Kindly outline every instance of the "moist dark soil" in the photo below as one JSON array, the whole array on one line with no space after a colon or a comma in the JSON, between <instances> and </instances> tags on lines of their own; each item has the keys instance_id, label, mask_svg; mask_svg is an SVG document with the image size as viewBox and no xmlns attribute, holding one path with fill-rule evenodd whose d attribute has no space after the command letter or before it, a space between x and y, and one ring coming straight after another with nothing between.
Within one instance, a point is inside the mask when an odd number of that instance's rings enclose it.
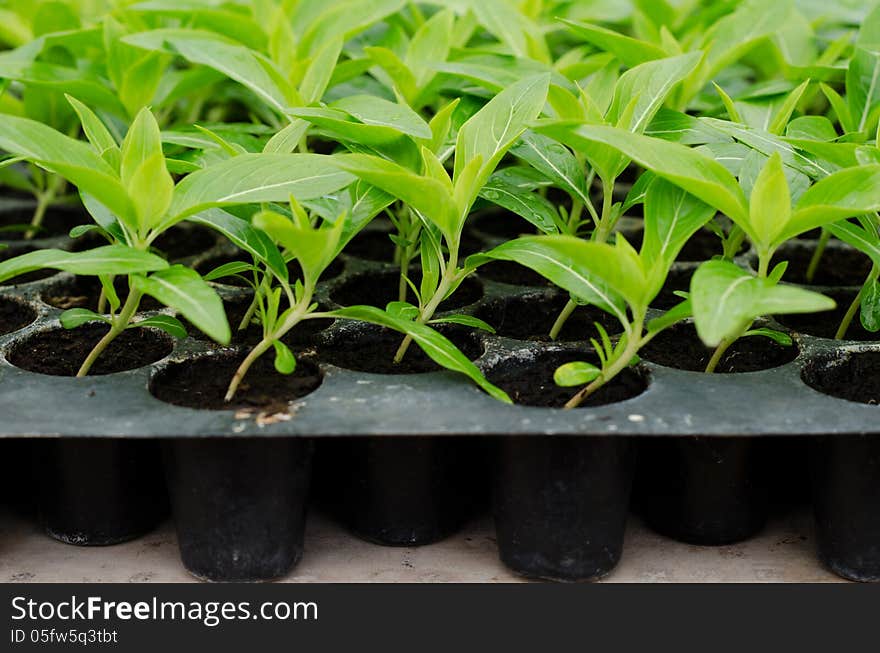
<instances>
[{"instance_id":1,"label":"moist dark soil","mask_svg":"<svg viewBox=\"0 0 880 653\"><path fill-rule=\"evenodd\" d=\"M494 300L476 310L476 316L490 324L500 336L520 340L550 342L549 332L568 300L568 296L561 293L552 292L548 293L524 295ZM579 306L565 324L557 340L564 342L584 342L598 335L595 323L601 324L610 335L620 331L620 326L616 320L600 309L589 306Z\"/></svg>"},{"instance_id":2,"label":"moist dark soil","mask_svg":"<svg viewBox=\"0 0 880 653\"><path fill-rule=\"evenodd\" d=\"M74 376L89 353L109 329L105 324L90 324L71 330L55 329L34 334L15 346L9 356L9 362L22 369L54 376ZM92 368L90 375L102 375L140 368L159 360L171 353L173 346L172 340L164 334L150 329L129 329L117 337L98 359Z\"/></svg>"},{"instance_id":3,"label":"moist dark soil","mask_svg":"<svg viewBox=\"0 0 880 653\"><path fill-rule=\"evenodd\" d=\"M216 243L217 239L214 231L206 227L196 226L179 225L168 230L153 242L153 248L164 254L167 259L172 261L199 255L211 249Z\"/></svg>"},{"instance_id":4,"label":"moist dark soil","mask_svg":"<svg viewBox=\"0 0 880 653\"><path fill-rule=\"evenodd\" d=\"M680 304L684 299L674 293L680 291L688 292L690 287L690 282L695 269L681 269L673 268L668 275L666 282L660 292L651 304L653 308L664 310L668 310Z\"/></svg>"},{"instance_id":5,"label":"moist dark soil","mask_svg":"<svg viewBox=\"0 0 880 653\"><path fill-rule=\"evenodd\" d=\"M55 206L47 210L40 228L34 234L33 238L48 238L66 236L72 228L90 221L89 217L82 207ZM26 204L8 208L0 209L0 241L22 241L27 231L8 228L29 225L33 217L35 205L31 204Z\"/></svg>"},{"instance_id":6,"label":"moist dark soil","mask_svg":"<svg viewBox=\"0 0 880 653\"><path fill-rule=\"evenodd\" d=\"M78 276L71 279L53 284L41 294L42 301L54 307L64 310L75 308L83 308L98 312L98 304L102 288L99 280L95 277L88 277ZM117 277L114 281L114 287L121 302L124 303L128 294L128 282L126 277ZM155 311L162 309L162 304L153 298L145 295L140 301L139 311Z\"/></svg>"},{"instance_id":7,"label":"moist dark soil","mask_svg":"<svg viewBox=\"0 0 880 653\"><path fill-rule=\"evenodd\" d=\"M714 350L705 346L700 340L693 324L679 324L663 332L652 340L640 353L641 357L653 363L682 370L703 372L711 357ZM761 336L754 336L740 339L729 349L716 369L716 373L745 373L771 369L793 361L798 355L797 345L783 346L768 338Z\"/></svg>"},{"instance_id":8,"label":"moist dark soil","mask_svg":"<svg viewBox=\"0 0 880 653\"><path fill-rule=\"evenodd\" d=\"M539 351L532 354L509 358L496 364L485 373L488 380L508 393L515 404L538 407L562 408L581 388L561 388L552 379L557 368L570 362L585 361L598 365L598 360L594 355L583 352ZM583 403L581 407L593 407L617 403L640 395L648 386L648 378L641 370L629 368Z\"/></svg>"},{"instance_id":9,"label":"moist dark soil","mask_svg":"<svg viewBox=\"0 0 880 653\"><path fill-rule=\"evenodd\" d=\"M815 390L831 396L856 402L874 405L880 404L880 352L855 352L847 354L828 354L811 361L805 366L802 375L804 382Z\"/></svg>"},{"instance_id":10,"label":"moist dark soil","mask_svg":"<svg viewBox=\"0 0 880 653\"><path fill-rule=\"evenodd\" d=\"M529 268L514 262L498 260L485 264L478 269L478 276L485 279L516 286L540 287L552 285L547 279Z\"/></svg>"},{"instance_id":11,"label":"moist dark soil","mask_svg":"<svg viewBox=\"0 0 880 653\"><path fill-rule=\"evenodd\" d=\"M227 403L224 399L229 384L244 356L208 356L192 360L171 364L155 376L150 385L150 390L153 395L164 402L183 407L212 410L230 410L253 409L276 412L285 410L288 403L311 393L321 385L322 377L320 370L311 360L297 355L297 368L292 375L283 375L274 370L274 354L270 351L252 366L232 401Z\"/></svg>"},{"instance_id":12,"label":"moist dark soil","mask_svg":"<svg viewBox=\"0 0 880 653\"><path fill-rule=\"evenodd\" d=\"M719 256L723 254L723 247L722 242L718 235L707 229L701 229L690 238L682 249L677 259L680 262L695 262L699 263L710 260L715 256ZM740 255L746 253L750 247L748 243L744 241L738 253Z\"/></svg>"},{"instance_id":13,"label":"moist dark soil","mask_svg":"<svg viewBox=\"0 0 880 653\"><path fill-rule=\"evenodd\" d=\"M362 273L353 277L336 288L331 295L331 300L340 306L369 305L385 309L388 303L398 300L399 271L389 270ZM480 300L484 294L482 284L472 276L465 279L452 296L441 303L438 309L440 312L458 309L472 304ZM409 278L418 289L421 281L421 272L416 266L410 269ZM412 289L408 287L408 301L416 303Z\"/></svg>"},{"instance_id":14,"label":"moist dark soil","mask_svg":"<svg viewBox=\"0 0 880 653\"><path fill-rule=\"evenodd\" d=\"M29 325L35 321L37 317L37 313L34 309L20 301L4 297L0 297L0 336L8 334L19 330Z\"/></svg>"},{"instance_id":15,"label":"moist dark soil","mask_svg":"<svg viewBox=\"0 0 880 653\"><path fill-rule=\"evenodd\" d=\"M859 291L833 290L822 293L835 300L837 304L836 308L832 310L809 314L800 314L776 316L776 320L787 327L798 333L824 338L833 339L849 308ZM845 340L866 341L880 341L880 333L871 333L862 326L858 313L850 325L845 336Z\"/></svg>"},{"instance_id":16,"label":"moist dark soil","mask_svg":"<svg viewBox=\"0 0 880 653\"><path fill-rule=\"evenodd\" d=\"M253 322L244 329L238 329L252 302L252 296L247 296L226 300L224 304L227 316L232 332L232 344L253 346L262 340L263 334L262 327L257 323ZM310 344L316 334L329 327L335 321L331 319L312 319L303 321L298 325L282 339L285 344L292 345L299 345ZM212 342L210 338L188 322L184 321L189 335L199 341Z\"/></svg>"},{"instance_id":17,"label":"moist dark soil","mask_svg":"<svg viewBox=\"0 0 880 653\"><path fill-rule=\"evenodd\" d=\"M211 257L197 264L195 270L204 275L223 265L235 262L247 262L251 260L249 255L242 253L235 255L224 255ZM345 268L344 263L337 258L327 269L321 277L320 281L326 281L331 280L341 275ZM242 288L250 288L252 286L239 276L232 276L214 280L215 282L230 286ZM302 278L302 272L298 261L293 260L287 266L291 281Z\"/></svg>"},{"instance_id":18,"label":"moist dark soil","mask_svg":"<svg viewBox=\"0 0 880 653\"><path fill-rule=\"evenodd\" d=\"M415 342L411 344L403 361L397 365L392 360L405 336L398 332L382 327L348 322L318 346L320 360L345 369L380 374L411 374L437 371L442 369L423 352ZM469 360L476 360L482 353L482 348L471 330L454 325L444 325L437 329L455 344Z\"/></svg>"},{"instance_id":19,"label":"moist dark soil","mask_svg":"<svg viewBox=\"0 0 880 653\"><path fill-rule=\"evenodd\" d=\"M504 239L512 239L524 235L534 235L538 232L535 226L516 214L499 208L492 208L480 213L469 220L469 227L477 236L482 235Z\"/></svg>"},{"instance_id":20,"label":"moist dark soil","mask_svg":"<svg viewBox=\"0 0 880 653\"><path fill-rule=\"evenodd\" d=\"M355 236L344 249L344 253L350 256L365 260L388 263L394 262L395 245L389 236L392 232L389 224L388 228L377 228L365 229ZM484 242L481 238L464 232L461 239L459 253L462 258L487 249ZM419 258L417 253L413 261L418 262Z\"/></svg>"},{"instance_id":21,"label":"moist dark soil","mask_svg":"<svg viewBox=\"0 0 880 653\"><path fill-rule=\"evenodd\" d=\"M9 286L29 283L45 279L59 273L55 270L51 269L45 269L41 270L37 270L8 279L6 281L0 282L0 286ZM12 247L0 249L0 263L20 255L36 251L37 247L27 246L23 247L16 246Z\"/></svg>"},{"instance_id":22,"label":"moist dark soil","mask_svg":"<svg viewBox=\"0 0 880 653\"><path fill-rule=\"evenodd\" d=\"M793 241L783 246L773 258L770 268L782 261L788 261L788 267L783 278L787 282L811 285L836 286L862 286L873 265L868 257L855 249L844 245L829 247L824 252L813 281L807 281L806 275L815 247L815 243Z\"/></svg>"}]
</instances>

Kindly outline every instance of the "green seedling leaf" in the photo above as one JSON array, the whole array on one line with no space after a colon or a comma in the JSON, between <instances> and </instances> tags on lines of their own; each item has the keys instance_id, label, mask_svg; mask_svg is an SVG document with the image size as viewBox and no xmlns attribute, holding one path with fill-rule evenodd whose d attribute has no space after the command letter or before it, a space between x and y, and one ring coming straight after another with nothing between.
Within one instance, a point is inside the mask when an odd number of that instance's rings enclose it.
<instances>
[{"instance_id":1,"label":"green seedling leaf","mask_svg":"<svg viewBox=\"0 0 880 653\"><path fill-rule=\"evenodd\" d=\"M676 324L693 316L693 312L691 302L689 297L682 302L666 312L665 314L648 322L647 328L650 333L658 333Z\"/></svg>"},{"instance_id":2,"label":"green seedling leaf","mask_svg":"<svg viewBox=\"0 0 880 653\"><path fill-rule=\"evenodd\" d=\"M755 237L757 247L763 251L768 251L781 231L785 229L791 217L791 198L781 158L778 153L774 153L768 160L756 179L749 202L751 231Z\"/></svg>"},{"instance_id":3,"label":"green seedling leaf","mask_svg":"<svg viewBox=\"0 0 880 653\"><path fill-rule=\"evenodd\" d=\"M231 332L222 301L213 288L209 285L193 270L179 264L159 271L147 277L138 275L133 276L131 280L133 289L153 297L166 306L177 311L192 324L220 344L228 344L231 338Z\"/></svg>"},{"instance_id":4,"label":"green seedling leaf","mask_svg":"<svg viewBox=\"0 0 880 653\"><path fill-rule=\"evenodd\" d=\"M576 34L605 52L611 52L626 66L633 67L645 62L666 57L667 53L662 48L596 25L566 20L562 21Z\"/></svg>"},{"instance_id":5,"label":"green seedling leaf","mask_svg":"<svg viewBox=\"0 0 880 653\"><path fill-rule=\"evenodd\" d=\"M692 278L690 295L696 328L701 339L707 346L714 347L720 344L722 340L739 336L754 320L762 316L778 314L808 313L831 310L836 306L833 300L820 294L797 287L773 284L767 279L762 279L728 261L714 260L701 265Z\"/></svg>"},{"instance_id":6,"label":"green seedling leaf","mask_svg":"<svg viewBox=\"0 0 880 653\"><path fill-rule=\"evenodd\" d=\"M207 209L228 205L268 202L286 202L292 195L301 201L325 196L347 186L354 181L354 177L340 169L333 157L314 154L243 154L234 158L217 163L187 176L176 187L173 200L168 211L171 221L178 221Z\"/></svg>"},{"instance_id":7,"label":"green seedling leaf","mask_svg":"<svg viewBox=\"0 0 880 653\"><path fill-rule=\"evenodd\" d=\"M109 275L123 275L144 273L168 268L168 263L160 257L122 245L108 245L81 252L71 252L55 249L48 249L31 252L0 262L0 282L30 272L42 269L55 269L86 276Z\"/></svg>"},{"instance_id":8,"label":"green seedling leaf","mask_svg":"<svg viewBox=\"0 0 880 653\"><path fill-rule=\"evenodd\" d=\"M110 319L105 316L87 309L79 308L75 308L64 311L60 316L59 320L63 328L68 329L74 329L85 324L93 322L99 322L110 323Z\"/></svg>"},{"instance_id":9,"label":"green seedling leaf","mask_svg":"<svg viewBox=\"0 0 880 653\"><path fill-rule=\"evenodd\" d=\"M417 318L419 314L419 308L408 302L398 301L387 303L386 310L388 314L401 319L408 320L413 320Z\"/></svg>"},{"instance_id":10,"label":"green seedling leaf","mask_svg":"<svg viewBox=\"0 0 880 653\"><path fill-rule=\"evenodd\" d=\"M212 270L202 278L206 281L211 281L240 275L246 273L250 273L254 271L254 265L250 263L233 261L222 265Z\"/></svg>"},{"instance_id":11,"label":"green seedling leaf","mask_svg":"<svg viewBox=\"0 0 880 653\"><path fill-rule=\"evenodd\" d=\"M510 153L525 161L552 181L560 188L585 204L591 202L586 184L586 177L582 166L571 152L562 145L547 136L530 131L526 131L518 143L511 148Z\"/></svg>"},{"instance_id":12,"label":"green seedling leaf","mask_svg":"<svg viewBox=\"0 0 880 653\"><path fill-rule=\"evenodd\" d=\"M874 333L880 331L880 283L875 279L871 279L862 289L860 308L860 320L863 327L869 332Z\"/></svg>"},{"instance_id":13,"label":"green seedling leaf","mask_svg":"<svg viewBox=\"0 0 880 653\"><path fill-rule=\"evenodd\" d=\"M367 306L354 306L333 311L327 315L333 317L358 320L387 327L411 336L429 357L444 368L464 374L494 398L507 403L512 403L506 393L489 382L476 366L471 362L443 335L428 326L393 316L378 308Z\"/></svg>"},{"instance_id":14,"label":"green seedling leaf","mask_svg":"<svg viewBox=\"0 0 880 653\"><path fill-rule=\"evenodd\" d=\"M515 173L511 174L509 169L504 169L496 172L491 176L479 193L480 197L520 216L538 228L541 232L549 234L558 233L559 229L557 225L558 215L554 206L543 196L533 192L533 188L524 188L516 183L520 180Z\"/></svg>"},{"instance_id":15,"label":"green seedling leaf","mask_svg":"<svg viewBox=\"0 0 880 653\"><path fill-rule=\"evenodd\" d=\"M875 266L880 266L880 237L877 232L876 228L866 229L862 226L849 221L843 221L826 226L827 228L834 236L870 257Z\"/></svg>"},{"instance_id":16,"label":"green seedling leaf","mask_svg":"<svg viewBox=\"0 0 880 653\"><path fill-rule=\"evenodd\" d=\"M486 322L473 316L467 315L453 315L432 319L428 324L443 324L447 323L460 325L474 328L494 334L496 332L494 328Z\"/></svg>"},{"instance_id":17,"label":"green seedling leaf","mask_svg":"<svg viewBox=\"0 0 880 653\"><path fill-rule=\"evenodd\" d=\"M588 384L600 377L602 372L600 368L592 364L585 362L572 362L563 365L556 369L554 373L554 381L558 386L567 387L583 386Z\"/></svg>"},{"instance_id":18,"label":"green seedling leaf","mask_svg":"<svg viewBox=\"0 0 880 653\"><path fill-rule=\"evenodd\" d=\"M762 337L766 337L783 346L792 346L793 340L789 334L777 330L766 328L759 328L757 329L751 329L745 332L744 337L758 336Z\"/></svg>"},{"instance_id":19,"label":"green seedling leaf","mask_svg":"<svg viewBox=\"0 0 880 653\"><path fill-rule=\"evenodd\" d=\"M283 256L274 243L265 233L255 228L248 222L219 209L210 209L188 219L191 222L203 225L218 231L238 247L249 253L257 260L265 264L275 276L282 280L288 280L288 271Z\"/></svg>"},{"instance_id":20,"label":"green seedling leaf","mask_svg":"<svg viewBox=\"0 0 880 653\"><path fill-rule=\"evenodd\" d=\"M164 315L156 315L131 324L126 328L156 328L178 339L186 338L188 334L186 328L181 321L172 316Z\"/></svg>"},{"instance_id":21,"label":"green seedling leaf","mask_svg":"<svg viewBox=\"0 0 880 653\"><path fill-rule=\"evenodd\" d=\"M558 139L576 150L595 142L606 143L639 164L687 191L707 204L721 211L741 226L748 227L748 204L736 178L716 161L686 146L649 137L613 127L580 125L563 123L545 123L538 126L537 130Z\"/></svg>"},{"instance_id":22,"label":"green seedling leaf","mask_svg":"<svg viewBox=\"0 0 880 653\"><path fill-rule=\"evenodd\" d=\"M292 351L280 340L276 340L272 342L275 350L275 355L274 366L277 372L283 375L289 375L294 373L296 369L296 359Z\"/></svg>"},{"instance_id":23,"label":"green seedling leaf","mask_svg":"<svg viewBox=\"0 0 880 653\"><path fill-rule=\"evenodd\" d=\"M513 261L532 269L585 303L595 305L618 318L622 323L626 323L626 304L641 306L644 300L646 279L637 254L629 248L584 240L570 236L554 235L550 236L525 236L503 244L483 255L487 258Z\"/></svg>"},{"instance_id":24,"label":"green seedling leaf","mask_svg":"<svg viewBox=\"0 0 880 653\"><path fill-rule=\"evenodd\" d=\"M644 204L644 235L641 255L649 267L659 260L667 269L677 258L681 250L690 238L713 218L716 210L687 192L662 178L654 178L646 190Z\"/></svg>"}]
</instances>

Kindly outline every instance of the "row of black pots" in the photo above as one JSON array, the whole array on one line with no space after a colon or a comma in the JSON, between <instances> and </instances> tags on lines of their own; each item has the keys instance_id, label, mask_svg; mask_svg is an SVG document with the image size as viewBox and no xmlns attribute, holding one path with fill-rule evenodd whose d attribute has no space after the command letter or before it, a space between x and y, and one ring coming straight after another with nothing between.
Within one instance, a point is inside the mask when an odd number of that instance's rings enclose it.
<instances>
[{"instance_id":1,"label":"row of black pots","mask_svg":"<svg viewBox=\"0 0 880 653\"><path fill-rule=\"evenodd\" d=\"M846 579L880 581L880 437L773 438L658 438L529 436L493 438L436 437L323 439L317 442L301 438L240 438L143 441L96 439L32 441L40 512L47 533L65 543L103 546L133 539L151 530L167 516L166 484L175 520L183 565L196 577L218 581L259 581L284 576L302 556L310 478L315 467L314 498L359 537L386 546L415 546L438 541L453 533L486 507L487 466L493 468L491 493L500 557L509 568L527 577L569 581L596 579L610 572L620 559L634 478L636 508L652 528L675 539L697 545L728 544L747 539L762 529L774 495L795 494L806 483L797 474L799 452L808 444L819 556L826 566ZM158 475L164 466L166 483Z\"/></svg>"}]
</instances>

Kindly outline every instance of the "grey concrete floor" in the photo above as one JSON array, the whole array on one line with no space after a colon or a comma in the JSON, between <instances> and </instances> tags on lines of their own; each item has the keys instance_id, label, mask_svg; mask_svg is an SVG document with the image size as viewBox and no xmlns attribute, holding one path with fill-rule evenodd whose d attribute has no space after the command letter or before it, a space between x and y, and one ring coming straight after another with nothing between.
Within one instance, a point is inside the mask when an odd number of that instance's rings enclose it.
<instances>
[{"instance_id":1,"label":"grey concrete floor","mask_svg":"<svg viewBox=\"0 0 880 653\"><path fill-rule=\"evenodd\" d=\"M676 542L647 530L635 516L630 519L622 562L604 582L829 582L843 581L821 567L816 558L811 519L807 511L801 510L773 520L761 534L742 544L719 547L698 547ZM348 534L325 516L312 513L309 520L304 559L282 582L516 582L521 580L499 563L491 520L483 519L470 524L464 531L438 544L415 548L389 548L366 543ZM63 544L46 537L32 522L6 513L0 515L0 582L195 582L179 562L173 525L169 523L137 541L110 547L86 548Z\"/></svg>"}]
</instances>

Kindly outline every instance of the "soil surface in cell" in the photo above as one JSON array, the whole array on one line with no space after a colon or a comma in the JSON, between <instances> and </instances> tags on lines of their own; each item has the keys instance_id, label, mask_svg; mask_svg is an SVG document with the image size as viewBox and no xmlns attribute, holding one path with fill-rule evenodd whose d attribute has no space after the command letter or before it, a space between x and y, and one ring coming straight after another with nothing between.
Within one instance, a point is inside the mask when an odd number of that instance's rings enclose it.
<instances>
[{"instance_id":1,"label":"soil surface in cell","mask_svg":"<svg viewBox=\"0 0 880 653\"><path fill-rule=\"evenodd\" d=\"M858 293L857 291L831 290L822 293L836 301L837 305L833 310L809 314L798 314L775 316L777 321L796 332L821 338L834 339L848 310ZM858 312L850 324L843 339L859 341L880 341L880 332L874 333L868 331L862 326Z\"/></svg>"},{"instance_id":2,"label":"soil surface in cell","mask_svg":"<svg viewBox=\"0 0 880 653\"><path fill-rule=\"evenodd\" d=\"M543 287L553 285L547 279L529 268L514 262L497 260L483 265L478 269L478 277L485 279L516 286Z\"/></svg>"},{"instance_id":3,"label":"soil surface in cell","mask_svg":"<svg viewBox=\"0 0 880 653\"><path fill-rule=\"evenodd\" d=\"M290 375L283 375L274 370L274 354L270 352L258 360L248 372L231 402L226 402L225 397L229 384L242 360L243 356L209 356L172 364L156 375L151 384L150 390L155 397L170 404L192 408L214 410L229 410L254 409L268 411L284 411L290 402L308 395L321 385L322 377L319 368L311 361L298 355L296 371Z\"/></svg>"},{"instance_id":4,"label":"soil surface in cell","mask_svg":"<svg viewBox=\"0 0 880 653\"><path fill-rule=\"evenodd\" d=\"M337 330L318 347L321 361L346 369L379 374L411 374L437 371L443 369L436 363L414 342L410 345L404 358L400 363L394 363L393 359L404 338L403 334L386 328L373 325L357 325L350 323L343 323L343 327ZM482 354L482 348L474 334L467 328L454 325L443 325L438 330L455 344L469 360L474 360Z\"/></svg>"},{"instance_id":5,"label":"soil surface in cell","mask_svg":"<svg viewBox=\"0 0 880 653\"><path fill-rule=\"evenodd\" d=\"M35 310L26 304L10 298L0 297L0 336L17 331L31 324L37 318L37 314Z\"/></svg>"},{"instance_id":6,"label":"soil surface in cell","mask_svg":"<svg viewBox=\"0 0 880 653\"><path fill-rule=\"evenodd\" d=\"M850 354L836 354L823 356L809 362L803 370L802 377L805 383L819 392L842 399L873 405L880 404L880 352L858 352Z\"/></svg>"},{"instance_id":7,"label":"soil surface in cell","mask_svg":"<svg viewBox=\"0 0 880 653\"><path fill-rule=\"evenodd\" d=\"M99 302L102 290L101 282L95 277L76 276L72 279L53 284L41 294L41 299L46 303L54 307L64 310L75 308L83 308L94 311L99 311ZM128 296L128 280L124 277L116 277L113 286L122 305ZM155 311L162 309L162 304L150 296L145 295L140 299L139 311ZM102 312L109 312L109 304L105 301Z\"/></svg>"},{"instance_id":8,"label":"soil surface in cell","mask_svg":"<svg viewBox=\"0 0 880 653\"><path fill-rule=\"evenodd\" d=\"M568 301L568 296L561 293L548 293L513 297L494 300L480 307L476 312L476 316L486 322L495 329L498 335L513 339L546 342L552 341L549 334L555 322ZM604 311L592 306L578 306L566 322L556 340L563 342L585 342L599 335L596 326L597 321L610 335L620 331L620 324Z\"/></svg>"},{"instance_id":9,"label":"soil surface in cell","mask_svg":"<svg viewBox=\"0 0 880 653\"><path fill-rule=\"evenodd\" d=\"M72 228L89 222L89 217L83 209L74 207L56 206L48 209L39 228L33 234L32 238L40 239L67 236ZM24 204L0 209L0 241L19 241L24 240L28 230L19 227L30 225L33 216L35 205L31 204Z\"/></svg>"},{"instance_id":10,"label":"soil surface in cell","mask_svg":"<svg viewBox=\"0 0 880 653\"><path fill-rule=\"evenodd\" d=\"M856 249L844 246L838 247L828 247L823 254L815 275L811 281L807 281L806 274L814 252L814 245L810 243L801 243L793 242L783 247L773 259L770 268L782 261L788 261L788 266L782 280L789 282L812 285L837 286L862 286L871 268L871 260Z\"/></svg>"},{"instance_id":11,"label":"soil surface in cell","mask_svg":"<svg viewBox=\"0 0 880 653\"><path fill-rule=\"evenodd\" d=\"M55 329L32 335L14 347L9 356L9 361L17 367L38 373L56 376L74 376L87 356L109 329L106 325L90 324L71 330ZM97 360L91 370L90 375L102 375L140 368L160 360L172 352L173 344L169 337L156 331L147 329L128 329L116 338Z\"/></svg>"},{"instance_id":12,"label":"soil surface in cell","mask_svg":"<svg viewBox=\"0 0 880 653\"><path fill-rule=\"evenodd\" d=\"M496 238L505 239L512 239L524 235L533 235L537 234L537 228L523 218L511 212L501 209L488 209L468 220L468 225L474 232Z\"/></svg>"},{"instance_id":13,"label":"soil surface in cell","mask_svg":"<svg viewBox=\"0 0 880 653\"><path fill-rule=\"evenodd\" d=\"M399 299L399 273L396 269L376 272L369 272L357 275L338 286L331 294L332 301L342 306L367 305L384 308L390 303ZM466 278L450 297L443 301L438 308L438 312L454 310L470 305L480 300L483 295L483 286L474 276ZM410 269L409 280L419 289L421 281L421 271L415 267ZM411 288L408 286L407 300L414 304L417 303Z\"/></svg>"},{"instance_id":14,"label":"soil surface in cell","mask_svg":"<svg viewBox=\"0 0 880 653\"><path fill-rule=\"evenodd\" d=\"M357 234L342 251L347 255L365 260L388 263L394 262L395 244L390 238L392 231L389 225L388 229L380 228L366 229ZM485 250L485 245L482 239L464 232L460 244L459 254L460 258ZM417 249L412 263L417 263L419 259L419 254Z\"/></svg>"},{"instance_id":15,"label":"soil surface in cell","mask_svg":"<svg viewBox=\"0 0 880 653\"><path fill-rule=\"evenodd\" d=\"M661 290L652 302L651 307L663 310L668 310L676 306L686 300L680 296L674 293L678 292L689 292L690 284L695 269L671 269L668 275L666 282Z\"/></svg>"},{"instance_id":16,"label":"soil surface in cell","mask_svg":"<svg viewBox=\"0 0 880 653\"><path fill-rule=\"evenodd\" d=\"M681 324L666 330L653 339L640 353L641 357L653 363L682 370L703 372L712 357L714 349L706 347L699 338L693 325L689 324ZM716 373L748 373L774 368L793 361L798 355L797 345L784 346L767 337L761 336L752 336L740 339L729 348L716 369Z\"/></svg>"},{"instance_id":17,"label":"soil surface in cell","mask_svg":"<svg viewBox=\"0 0 880 653\"><path fill-rule=\"evenodd\" d=\"M511 357L495 364L485 372L488 380L505 391L516 404L536 407L561 408L579 391L578 387L567 388L556 385L553 376L558 367L571 362L584 361L598 365L598 361L592 353L563 351L538 351L531 355ZM633 398L641 394L648 386L648 380L641 370L630 368L623 372L584 402L581 407L593 407L611 404Z\"/></svg>"}]
</instances>

